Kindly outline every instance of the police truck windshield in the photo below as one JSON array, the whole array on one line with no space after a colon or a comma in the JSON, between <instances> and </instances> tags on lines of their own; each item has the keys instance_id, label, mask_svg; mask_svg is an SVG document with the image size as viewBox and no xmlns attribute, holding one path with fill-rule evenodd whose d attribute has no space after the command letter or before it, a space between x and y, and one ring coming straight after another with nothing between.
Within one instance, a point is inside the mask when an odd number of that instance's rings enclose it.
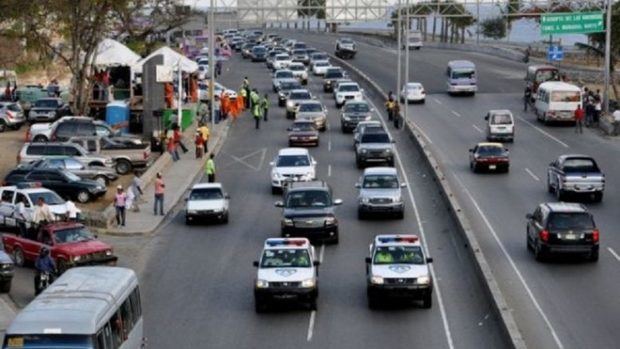
<instances>
[{"instance_id":1,"label":"police truck windshield","mask_svg":"<svg viewBox=\"0 0 620 349\"><path fill-rule=\"evenodd\" d=\"M381 246L376 248L373 260L373 264L379 265L392 264L407 264L424 265L424 257L420 246Z\"/></svg>"},{"instance_id":2,"label":"police truck windshield","mask_svg":"<svg viewBox=\"0 0 620 349\"><path fill-rule=\"evenodd\" d=\"M305 249L269 249L264 251L261 261L261 268L280 268L284 267L297 268L309 268L311 265L310 257L308 251Z\"/></svg>"}]
</instances>

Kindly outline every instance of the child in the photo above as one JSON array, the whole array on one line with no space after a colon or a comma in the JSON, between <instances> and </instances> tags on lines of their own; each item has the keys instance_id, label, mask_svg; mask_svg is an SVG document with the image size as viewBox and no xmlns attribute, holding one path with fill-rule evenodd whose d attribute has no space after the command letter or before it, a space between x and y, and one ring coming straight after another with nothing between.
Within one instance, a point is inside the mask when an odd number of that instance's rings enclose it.
<instances>
[{"instance_id":1,"label":"child","mask_svg":"<svg viewBox=\"0 0 620 349\"><path fill-rule=\"evenodd\" d=\"M203 155L204 147L204 140L202 135L200 131L197 131L195 137L196 155L196 159L201 159Z\"/></svg>"}]
</instances>

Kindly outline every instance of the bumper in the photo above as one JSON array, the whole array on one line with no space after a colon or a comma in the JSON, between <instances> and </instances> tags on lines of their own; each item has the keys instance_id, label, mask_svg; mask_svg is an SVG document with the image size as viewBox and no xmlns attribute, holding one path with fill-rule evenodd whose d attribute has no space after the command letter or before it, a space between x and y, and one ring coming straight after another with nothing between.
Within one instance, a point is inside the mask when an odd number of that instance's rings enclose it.
<instances>
[{"instance_id":1,"label":"bumper","mask_svg":"<svg viewBox=\"0 0 620 349\"><path fill-rule=\"evenodd\" d=\"M408 300L421 300L431 295L432 293L432 285L429 284L425 285L410 285L404 286L382 285L368 284L367 289L368 297L377 298L401 299Z\"/></svg>"},{"instance_id":2,"label":"bumper","mask_svg":"<svg viewBox=\"0 0 620 349\"><path fill-rule=\"evenodd\" d=\"M352 119L348 120L344 119L341 119L341 123L342 127L346 129L351 130L355 129L359 123L359 122L364 121L367 119L361 120L356 120Z\"/></svg>"},{"instance_id":3,"label":"bumper","mask_svg":"<svg viewBox=\"0 0 620 349\"><path fill-rule=\"evenodd\" d=\"M294 146L318 145L319 143L319 138L317 137L312 138L304 137L299 137L296 139L289 138L289 145Z\"/></svg>"},{"instance_id":4,"label":"bumper","mask_svg":"<svg viewBox=\"0 0 620 349\"><path fill-rule=\"evenodd\" d=\"M114 266L117 264L118 258L117 256L112 255L110 256L106 256L106 257L89 260L82 260L75 262L71 265L71 267L75 267L93 265L103 265Z\"/></svg>"},{"instance_id":5,"label":"bumper","mask_svg":"<svg viewBox=\"0 0 620 349\"><path fill-rule=\"evenodd\" d=\"M589 194L596 193L604 191L604 186L600 184L564 184L562 188L564 192L576 194Z\"/></svg>"},{"instance_id":6,"label":"bumper","mask_svg":"<svg viewBox=\"0 0 620 349\"><path fill-rule=\"evenodd\" d=\"M449 85L448 90L449 93L473 93L477 92L477 86L475 85Z\"/></svg>"},{"instance_id":7,"label":"bumper","mask_svg":"<svg viewBox=\"0 0 620 349\"><path fill-rule=\"evenodd\" d=\"M10 269L8 270L0 270L0 281L5 282L3 281L8 281L12 279L14 275L14 269Z\"/></svg>"},{"instance_id":8,"label":"bumper","mask_svg":"<svg viewBox=\"0 0 620 349\"><path fill-rule=\"evenodd\" d=\"M308 302L316 299L318 295L318 288L303 288L299 287L293 288L277 287L268 287L266 288L255 288L254 291L255 300L259 302Z\"/></svg>"},{"instance_id":9,"label":"bumper","mask_svg":"<svg viewBox=\"0 0 620 349\"><path fill-rule=\"evenodd\" d=\"M366 213L400 213L404 211L404 203L396 203L394 204L360 204L358 207L358 211Z\"/></svg>"},{"instance_id":10,"label":"bumper","mask_svg":"<svg viewBox=\"0 0 620 349\"><path fill-rule=\"evenodd\" d=\"M510 140L514 139L514 133L489 133L487 137L488 140Z\"/></svg>"},{"instance_id":11,"label":"bumper","mask_svg":"<svg viewBox=\"0 0 620 349\"><path fill-rule=\"evenodd\" d=\"M338 225L330 225L332 226L327 226L312 228L302 228L291 226L282 227L281 232L282 237L303 237L308 238L311 242L320 241L324 242L337 241L338 239Z\"/></svg>"},{"instance_id":12,"label":"bumper","mask_svg":"<svg viewBox=\"0 0 620 349\"><path fill-rule=\"evenodd\" d=\"M479 170L485 170L492 171L505 170L509 168L509 164L508 162L496 163L488 163L484 162L484 163L483 163L478 162L474 163L475 168Z\"/></svg>"},{"instance_id":13,"label":"bumper","mask_svg":"<svg viewBox=\"0 0 620 349\"><path fill-rule=\"evenodd\" d=\"M552 254L586 254L595 253L599 251L599 245L590 245L586 244L580 245L564 245L566 244L560 245L546 244L541 246L541 251Z\"/></svg>"},{"instance_id":14,"label":"bumper","mask_svg":"<svg viewBox=\"0 0 620 349\"><path fill-rule=\"evenodd\" d=\"M226 215L226 211L212 212L206 212L188 213L186 210L185 218L186 216L186 221L192 222L197 221L202 221L223 220Z\"/></svg>"},{"instance_id":15,"label":"bumper","mask_svg":"<svg viewBox=\"0 0 620 349\"><path fill-rule=\"evenodd\" d=\"M365 163L390 163L394 161L394 159L393 155L379 156L378 156L359 155L358 158L360 162Z\"/></svg>"},{"instance_id":16,"label":"bumper","mask_svg":"<svg viewBox=\"0 0 620 349\"><path fill-rule=\"evenodd\" d=\"M419 102L425 100L425 95L408 95L406 98L407 101L410 102Z\"/></svg>"},{"instance_id":17,"label":"bumper","mask_svg":"<svg viewBox=\"0 0 620 349\"><path fill-rule=\"evenodd\" d=\"M32 122L45 122L54 121L56 117L55 113L51 115L47 114L39 114L35 112L30 111L29 115L28 116L28 120Z\"/></svg>"}]
</instances>

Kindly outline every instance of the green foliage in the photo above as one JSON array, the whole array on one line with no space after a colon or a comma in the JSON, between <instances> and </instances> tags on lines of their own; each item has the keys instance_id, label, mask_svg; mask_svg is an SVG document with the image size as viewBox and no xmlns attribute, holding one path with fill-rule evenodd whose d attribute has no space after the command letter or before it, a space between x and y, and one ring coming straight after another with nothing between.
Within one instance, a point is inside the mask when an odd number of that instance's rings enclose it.
<instances>
[{"instance_id":1,"label":"green foliage","mask_svg":"<svg viewBox=\"0 0 620 349\"><path fill-rule=\"evenodd\" d=\"M612 7L611 34L611 49L612 55L616 56L620 55L620 2L616 2ZM600 49L604 49L605 43L605 31L600 33L588 34L589 38L594 46Z\"/></svg>"},{"instance_id":2,"label":"green foliage","mask_svg":"<svg viewBox=\"0 0 620 349\"><path fill-rule=\"evenodd\" d=\"M506 20L500 16L495 18L490 18L485 20L480 23L481 32L483 36L497 40L501 39L506 37Z\"/></svg>"}]
</instances>

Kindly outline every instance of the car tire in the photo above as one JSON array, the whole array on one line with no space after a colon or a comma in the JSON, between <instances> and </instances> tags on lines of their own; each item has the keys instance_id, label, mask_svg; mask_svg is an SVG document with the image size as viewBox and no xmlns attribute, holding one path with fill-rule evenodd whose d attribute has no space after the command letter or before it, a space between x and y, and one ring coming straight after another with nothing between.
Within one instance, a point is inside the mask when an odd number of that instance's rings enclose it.
<instances>
[{"instance_id":1,"label":"car tire","mask_svg":"<svg viewBox=\"0 0 620 349\"><path fill-rule=\"evenodd\" d=\"M369 295L367 297L368 305L369 309L373 310L378 309L380 304L378 300L376 298Z\"/></svg>"},{"instance_id":2,"label":"car tire","mask_svg":"<svg viewBox=\"0 0 620 349\"><path fill-rule=\"evenodd\" d=\"M265 313L267 311L267 307L262 303L257 301L255 301L255 309L256 313Z\"/></svg>"},{"instance_id":3,"label":"car tire","mask_svg":"<svg viewBox=\"0 0 620 349\"><path fill-rule=\"evenodd\" d=\"M313 299L312 299L308 302L308 306L309 310L314 311L318 310L317 309L317 299L315 298Z\"/></svg>"},{"instance_id":4,"label":"car tire","mask_svg":"<svg viewBox=\"0 0 620 349\"><path fill-rule=\"evenodd\" d=\"M429 309L432 307L432 294L429 294L425 296L422 301L422 308Z\"/></svg>"},{"instance_id":5,"label":"car tire","mask_svg":"<svg viewBox=\"0 0 620 349\"><path fill-rule=\"evenodd\" d=\"M527 229L526 230L526 248L528 251L532 251L534 250L530 242L529 233Z\"/></svg>"},{"instance_id":6,"label":"car tire","mask_svg":"<svg viewBox=\"0 0 620 349\"><path fill-rule=\"evenodd\" d=\"M543 262L547 260L547 254L540 245L541 244L536 244L536 246L534 248L534 255L536 260L540 262Z\"/></svg>"},{"instance_id":7,"label":"car tire","mask_svg":"<svg viewBox=\"0 0 620 349\"><path fill-rule=\"evenodd\" d=\"M320 143L319 139L318 141L317 139L315 147L319 147Z\"/></svg>"},{"instance_id":8,"label":"car tire","mask_svg":"<svg viewBox=\"0 0 620 349\"><path fill-rule=\"evenodd\" d=\"M132 166L131 162L125 159L118 159L115 168L117 173L121 175L123 175L127 174L132 170Z\"/></svg>"},{"instance_id":9,"label":"car tire","mask_svg":"<svg viewBox=\"0 0 620 349\"><path fill-rule=\"evenodd\" d=\"M192 225L193 225L193 221L191 220L186 216L185 219L185 224L189 226Z\"/></svg>"},{"instance_id":10,"label":"car tire","mask_svg":"<svg viewBox=\"0 0 620 349\"><path fill-rule=\"evenodd\" d=\"M279 188L275 187L274 188L272 185L271 190L272 195L277 195L279 192Z\"/></svg>"},{"instance_id":11,"label":"car tire","mask_svg":"<svg viewBox=\"0 0 620 349\"><path fill-rule=\"evenodd\" d=\"M401 211L396 214L396 218L400 220L404 219L405 214L404 212L404 208L403 211Z\"/></svg>"},{"instance_id":12,"label":"car tire","mask_svg":"<svg viewBox=\"0 0 620 349\"><path fill-rule=\"evenodd\" d=\"M90 199L90 195L87 190L82 190L80 191L79 191L76 197L77 201L83 204L88 202Z\"/></svg>"},{"instance_id":13,"label":"car tire","mask_svg":"<svg viewBox=\"0 0 620 349\"><path fill-rule=\"evenodd\" d=\"M554 190L556 197L557 201L562 201L562 200L565 196L565 195L564 191L560 188L555 188Z\"/></svg>"},{"instance_id":14,"label":"car tire","mask_svg":"<svg viewBox=\"0 0 620 349\"><path fill-rule=\"evenodd\" d=\"M6 129L6 124L4 120L0 120L0 133L4 132Z\"/></svg>"},{"instance_id":15,"label":"car tire","mask_svg":"<svg viewBox=\"0 0 620 349\"><path fill-rule=\"evenodd\" d=\"M40 135L38 135L34 137L33 142L47 142L48 140L46 136Z\"/></svg>"},{"instance_id":16,"label":"car tire","mask_svg":"<svg viewBox=\"0 0 620 349\"><path fill-rule=\"evenodd\" d=\"M357 213L358 219L359 220L363 220L367 217L366 216L365 212L360 209L358 209L358 215Z\"/></svg>"},{"instance_id":17,"label":"car tire","mask_svg":"<svg viewBox=\"0 0 620 349\"><path fill-rule=\"evenodd\" d=\"M593 201L597 203L600 203L602 201L603 197L603 192L597 192L593 194L595 195L594 196Z\"/></svg>"},{"instance_id":18,"label":"car tire","mask_svg":"<svg viewBox=\"0 0 620 349\"><path fill-rule=\"evenodd\" d=\"M390 160L392 161L388 161L387 163L389 167L394 167L394 160Z\"/></svg>"},{"instance_id":19,"label":"car tire","mask_svg":"<svg viewBox=\"0 0 620 349\"><path fill-rule=\"evenodd\" d=\"M107 186L108 184L108 179L104 176L96 176L94 179L95 181L104 186Z\"/></svg>"},{"instance_id":20,"label":"car tire","mask_svg":"<svg viewBox=\"0 0 620 349\"><path fill-rule=\"evenodd\" d=\"M596 251L592 251L589 256L589 260L592 262L597 262L599 259L599 250L594 250Z\"/></svg>"},{"instance_id":21,"label":"car tire","mask_svg":"<svg viewBox=\"0 0 620 349\"><path fill-rule=\"evenodd\" d=\"M9 293L11 288L12 280L7 280L1 283L0 284L0 293Z\"/></svg>"},{"instance_id":22,"label":"car tire","mask_svg":"<svg viewBox=\"0 0 620 349\"><path fill-rule=\"evenodd\" d=\"M356 158L356 165L358 169L363 169L364 167L364 166L363 162L359 159Z\"/></svg>"},{"instance_id":23,"label":"car tire","mask_svg":"<svg viewBox=\"0 0 620 349\"><path fill-rule=\"evenodd\" d=\"M421 104L425 104L425 99L422 99L421 102Z\"/></svg>"},{"instance_id":24,"label":"car tire","mask_svg":"<svg viewBox=\"0 0 620 349\"><path fill-rule=\"evenodd\" d=\"M228 224L229 220L229 213L226 213L221 220L221 223L224 224Z\"/></svg>"},{"instance_id":25,"label":"car tire","mask_svg":"<svg viewBox=\"0 0 620 349\"><path fill-rule=\"evenodd\" d=\"M25 257L23 252L21 248L19 247L15 247L13 251L13 260L16 266L21 267L23 267L25 264Z\"/></svg>"}]
</instances>

